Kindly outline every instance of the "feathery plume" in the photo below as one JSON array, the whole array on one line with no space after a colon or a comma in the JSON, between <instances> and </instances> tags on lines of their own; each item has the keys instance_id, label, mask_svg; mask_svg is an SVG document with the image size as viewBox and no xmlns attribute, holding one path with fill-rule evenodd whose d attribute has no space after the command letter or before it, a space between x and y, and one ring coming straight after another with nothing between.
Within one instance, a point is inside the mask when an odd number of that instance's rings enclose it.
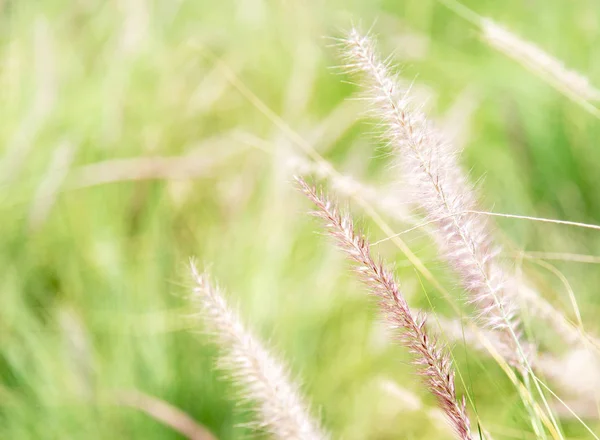
<instances>
[{"instance_id":1,"label":"feathery plume","mask_svg":"<svg viewBox=\"0 0 600 440\"><path fill-rule=\"evenodd\" d=\"M469 418L466 413L466 402L464 398L460 401L457 400L454 385L454 373L450 359L445 349L438 344L435 339L430 338L426 330L424 317L413 315L392 273L384 267L381 262L376 262L371 255L370 246L366 239L355 232L351 218L346 215L341 215L334 204L300 178L296 178L303 192L319 208L314 214L325 221L327 229L339 246L356 264L356 270L362 280L369 288L372 294L378 298L380 308L391 329L399 331L402 344L414 355L414 363L418 366L428 388L436 396L439 405L445 414L457 437L462 440L472 440Z\"/></svg>"},{"instance_id":2,"label":"feathery plume","mask_svg":"<svg viewBox=\"0 0 600 440\"><path fill-rule=\"evenodd\" d=\"M437 226L437 241L446 259L459 275L472 303L479 309L479 316L488 328L501 331L505 340L517 355L517 360L508 360L523 371L525 362L521 348L519 325L516 315L515 304L506 294L507 282L503 269L495 259L500 250L492 244L484 218L470 211L477 210L474 192L458 162L458 154L429 123L420 107L411 102L410 87L402 87L395 75L391 74L388 64L379 59L372 40L353 29L344 41L347 69L361 74L367 85L369 100L377 117L381 119L385 130L384 136L394 149L422 208Z\"/></svg>"},{"instance_id":3,"label":"feathery plume","mask_svg":"<svg viewBox=\"0 0 600 440\"><path fill-rule=\"evenodd\" d=\"M378 208L390 217L405 223L417 226L419 222L408 211L407 204L398 199L397 193L383 188L371 186L356 179L349 175L343 175L331 174L323 164L315 163L303 157L290 155L284 164L294 173L304 177L311 175L320 180L328 180L331 188L342 195L350 197L357 195ZM591 343L600 348L600 341L590 335L584 334L566 319L564 315L533 289L522 279L513 282L518 283L518 288L507 290L506 294L512 297L515 302L523 301L530 309L532 315L548 324L567 344L584 343ZM514 353L509 345L499 343L495 345L500 345L504 348L498 352L513 364L518 364L518 353ZM535 353L535 345L527 345L525 352L530 361ZM436 237L435 228L429 227L429 221L422 226L431 237ZM497 335L493 334L493 338L497 339ZM492 337L491 331L487 336Z\"/></svg>"},{"instance_id":4,"label":"feathery plume","mask_svg":"<svg viewBox=\"0 0 600 440\"><path fill-rule=\"evenodd\" d=\"M299 156L290 156L285 164L295 173L305 177L310 174L319 179L327 179L332 189L345 196L359 195L363 199L374 205L390 217L409 224L418 225L417 219L407 212L407 206L398 199L397 194L384 188L373 187L347 175L340 176L331 174L322 164L315 163ZM505 292L518 302L523 301L529 307L532 315L548 324L567 344L584 343L591 343L600 348L600 342L590 335L584 334L570 323L561 312L556 309L537 292L530 287L523 279L518 281L518 287ZM513 364L518 364L518 353L514 353L512 348L498 341L497 346L504 348L498 352ZM535 353L535 346L526 344L525 351L530 361ZM435 228L428 227L430 222L425 222L423 227L431 237L436 237ZM487 336L497 339L497 335L489 331ZM480 349L486 349L482 345ZM476 339L476 335L471 335Z\"/></svg>"},{"instance_id":5,"label":"feathery plume","mask_svg":"<svg viewBox=\"0 0 600 440\"><path fill-rule=\"evenodd\" d=\"M553 86L564 89L584 100L593 101L600 100L600 91L591 84L588 78L577 72L569 69L559 60L555 58L537 46L521 38L490 19L485 18L480 21L484 40L494 48L550 81Z\"/></svg>"},{"instance_id":6,"label":"feathery plume","mask_svg":"<svg viewBox=\"0 0 600 440\"><path fill-rule=\"evenodd\" d=\"M286 368L270 354L257 338L248 331L235 312L231 310L219 288L211 282L207 274L198 272L195 264L191 261L191 271L195 284L191 299L200 311L208 329L213 335L222 353L218 364L219 368L229 373L242 390L244 399L257 404L258 425L276 438L283 440L319 440L329 438L311 418L298 388L289 378Z\"/></svg>"}]
</instances>

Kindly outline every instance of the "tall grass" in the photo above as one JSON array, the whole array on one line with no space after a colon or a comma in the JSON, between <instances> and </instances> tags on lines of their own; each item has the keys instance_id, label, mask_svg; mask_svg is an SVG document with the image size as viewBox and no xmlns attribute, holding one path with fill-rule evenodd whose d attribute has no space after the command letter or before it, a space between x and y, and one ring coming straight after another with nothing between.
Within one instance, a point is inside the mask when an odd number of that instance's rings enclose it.
<instances>
[{"instance_id":1,"label":"tall grass","mask_svg":"<svg viewBox=\"0 0 600 440\"><path fill-rule=\"evenodd\" d=\"M210 265L239 305L239 313L258 339L283 354L319 420L333 438L451 438L452 433L435 419L437 402L415 377L410 354L390 341L360 283L349 275L343 258L305 214L309 204L290 186L291 174L315 172L332 195L349 204L352 217L400 280L407 303L426 312L431 335L448 321L459 325L458 337L449 342L457 396L466 396L472 434L496 439L535 438L531 414L553 415L564 439L594 438L569 408L594 432L599 428L594 378L596 350L580 341L600 332L597 322L600 238L594 230L508 218L495 218L494 240L502 244L505 267L560 313L571 338L567 344L527 307L521 307L523 336L537 343L540 356L530 359L551 412L532 383L531 392L520 392L495 358L471 345L473 327L472 309L464 304L462 283L428 235L434 223L414 229L425 220L412 210L387 146L360 117L364 103L353 101L359 88L332 72L340 61L323 36L336 36L352 22L374 23L381 53L393 55L407 80L414 83L429 120L452 120L468 181L478 181L478 205L497 212L599 224L597 118L482 41L480 30L433 0L396 2L302 2L232 1L47 0L43 2L7 1L0 3L0 93L2 97L0 180L1 236L0 438L180 438L180 432L210 432L221 440L254 436L254 413L237 408L231 383L213 368L219 352L208 337L196 332L199 323L188 319L189 269L180 269L191 254ZM484 0L465 4L542 49L598 86L596 5L591 1L534 3ZM119 404L122 396L143 396L162 412L156 417L141 404ZM298 142L313 149L310 158ZM254 95L240 94L239 83ZM566 408L543 385L559 395ZM528 393L535 404L525 405Z\"/></svg>"}]
</instances>

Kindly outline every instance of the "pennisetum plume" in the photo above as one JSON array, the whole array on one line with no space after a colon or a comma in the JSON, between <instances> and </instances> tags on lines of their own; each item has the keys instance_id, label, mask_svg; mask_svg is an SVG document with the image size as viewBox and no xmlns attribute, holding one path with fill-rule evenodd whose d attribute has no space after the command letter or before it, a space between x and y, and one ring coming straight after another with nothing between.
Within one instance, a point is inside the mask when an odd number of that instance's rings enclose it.
<instances>
[{"instance_id":1,"label":"pennisetum plume","mask_svg":"<svg viewBox=\"0 0 600 440\"><path fill-rule=\"evenodd\" d=\"M418 367L430 392L436 396L439 406L446 416L457 437L462 440L472 440L469 418L466 413L466 400L457 400L454 384L454 373L450 358L445 348L440 346L435 339L429 336L426 329L424 316L413 315L392 273L372 257L369 242L355 231L351 218L340 214L335 204L319 193L300 178L296 178L303 192L318 207L314 214L325 221L327 229L338 245L356 265L356 270L362 280L369 288L371 293L377 297L381 311L387 320L390 328L399 332L401 342L414 356L414 362Z\"/></svg>"},{"instance_id":2,"label":"pennisetum plume","mask_svg":"<svg viewBox=\"0 0 600 440\"><path fill-rule=\"evenodd\" d=\"M506 344L511 347L516 357L508 360L523 372L527 363L520 341L520 334L515 304L506 292L508 280L497 260L498 249L491 241L484 218L476 213L476 200L474 192L458 162L458 154L429 123L420 107L411 101L410 88L402 86L386 62L381 61L369 36L364 36L354 28L343 41L344 55L348 71L359 73L364 81L373 112L384 128L384 137L392 147L419 204L436 226L438 244L447 261L458 273L471 302L478 308L479 316L488 328L500 331Z\"/></svg>"},{"instance_id":3,"label":"pennisetum plume","mask_svg":"<svg viewBox=\"0 0 600 440\"><path fill-rule=\"evenodd\" d=\"M563 63L534 44L523 39L490 19L481 18L481 27L484 40L491 46L500 52L513 59L527 68L540 75L558 89L567 91L584 100L592 101L600 100L600 91L590 83L589 79L580 73L567 68Z\"/></svg>"},{"instance_id":4,"label":"pennisetum plume","mask_svg":"<svg viewBox=\"0 0 600 440\"><path fill-rule=\"evenodd\" d=\"M242 391L243 398L254 403L257 407L258 427L268 432L278 440L320 440L329 438L311 417L297 385L292 382L284 365L274 358L256 337L244 326L239 317L228 305L220 289L211 282L207 274L199 272L192 261L191 270L195 285L190 299L197 308L209 332L213 335L221 353L217 366L231 375Z\"/></svg>"}]
</instances>

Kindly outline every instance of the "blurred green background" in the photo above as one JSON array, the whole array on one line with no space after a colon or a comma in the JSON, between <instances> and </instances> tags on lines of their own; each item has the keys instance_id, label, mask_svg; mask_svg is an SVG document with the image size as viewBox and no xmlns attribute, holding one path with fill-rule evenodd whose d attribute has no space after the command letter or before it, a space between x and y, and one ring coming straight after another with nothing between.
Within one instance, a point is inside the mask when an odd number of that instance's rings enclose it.
<instances>
[{"instance_id":1,"label":"blurred green background","mask_svg":"<svg viewBox=\"0 0 600 440\"><path fill-rule=\"evenodd\" d=\"M216 352L193 319L185 297L190 286L186 263L191 255L211 269L249 324L290 365L324 424L337 439L451 438L426 410L435 406L414 375L405 350L388 342L371 303L340 254L320 232L321 225L305 214L311 207L292 186L293 162L307 159L291 139L233 86L216 60L221 60L239 80L339 170L369 184L386 188L398 177L385 146L378 142L374 125L364 118L365 105L352 99L358 91L336 67L340 64L334 40L353 23L374 29L383 54L391 53L426 101L428 112L464 151L463 161L474 181L480 179L482 206L497 211L600 224L600 121L482 41L475 27L434 0L367 1L169 0L0 0L2 118L0 136L4 150L0 164L0 293L0 437L10 439L57 438L181 438L178 433L137 410L119 405L114 396L122 390L138 390L177 406L224 440L255 435L243 425L252 415L237 407L231 385L212 369ZM534 42L600 84L600 2L589 0L470 0L464 4ZM452 342L457 366L474 401L480 417L495 438L535 439L517 394L497 365L460 343ZM589 230L500 218L497 238L506 244L508 264L514 264L514 249L600 255L600 233ZM599 334L598 265L550 261L568 279L576 295L587 331ZM423 280L397 249L387 242L377 248L396 268L412 305L453 316L440 294ZM426 234L416 231L403 238L459 301L460 291ZM522 267L544 287L543 295L574 320L566 288L555 274L527 260ZM373 242L385 236L359 208L348 204ZM413 407L383 384L391 382L418 395L425 409ZM533 332L543 349L562 353L549 332L533 323ZM565 419L563 427L567 438L591 438L580 424ZM398 232L411 225L385 217ZM177 159L164 161L117 161L158 157Z\"/></svg>"}]
</instances>

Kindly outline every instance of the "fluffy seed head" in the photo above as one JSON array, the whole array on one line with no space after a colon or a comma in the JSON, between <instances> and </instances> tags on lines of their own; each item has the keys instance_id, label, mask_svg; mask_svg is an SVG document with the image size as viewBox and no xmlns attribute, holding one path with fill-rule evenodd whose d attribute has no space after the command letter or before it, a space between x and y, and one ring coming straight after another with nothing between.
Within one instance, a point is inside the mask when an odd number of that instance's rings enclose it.
<instances>
[{"instance_id":1,"label":"fluffy seed head","mask_svg":"<svg viewBox=\"0 0 600 440\"><path fill-rule=\"evenodd\" d=\"M355 269L361 280L370 288L370 293L377 298L381 312L389 325L399 336L401 342L414 357L414 364L419 367L419 371L431 393L436 396L439 406L446 416L458 439L464 440L471 439L470 422L466 413L466 402L457 400L454 385L454 370L445 347L439 345L437 341L429 336L426 330L424 315L417 316L412 313L392 273L384 267L383 263L372 258L369 244L366 238L355 232L352 220L348 215L342 215L333 203L301 179L297 178L300 188L309 199L316 205L317 209L314 214L323 220L329 233L335 240L337 244L355 264Z\"/></svg>"},{"instance_id":2,"label":"fluffy seed head","mask_svg":"<svg viewBox=\"0 0 600 440\"><path fill-rule=\"evenodd\" d=\"M255 336L246 329L239 317L228 305L220 289L210 281L208 275L198 271L195 265L191 262L191 271L195 285L190 299L198 309L207 328L214 337L221 353L217 366L232 377L242 392L242 398L257 405L258 428L268 431L277 439L311 440L320 440L329 438L312 419L297 386L289 379L287 369L273 357Z\"/></svg>"},{"instance_id":3,"label":"fluffy seed head","mask_svg":"<svg viewBox=\"0 0 600 440\"><path fill-rule=\"evenodd\" d=\"M525 40L489 19L483 19L482 24L483 38L492 47L550 81L554 87L565 89L583 99L593 101L600 100L600 91L590 83L589 79L580 73L569 69L560 61L532 43Z\"/></svg>"},{"instance_id":4,"label":"fluffy seed head","mask_svg":"<svg viewBox=\"0 0 600 440\"><path fill-rule=\"evenodd\" d=\"M436 236L440 249L448 262L460 276L463 286L469 294L469 300L477 307L479 316L489 329L503 331L505 340L514 348L515 360L508 359L518 364L521 356L519 327L516 316L515 304L506 293L507 283L504 271L496 260L500 249L493 245L484 218L472 212L476 210L476 200L473 188L469 183L458 161L458 153L428 122L422 109L411 101L410 87L403 87L387 62L382 61L377 54L372 39L353 29L344 41L343 53L349 70L357 72L364 83L373 112L382 124L384 137L395 151L398 162L403 170L417 202L436 225Z\"/></svg>"}]
</instances>

